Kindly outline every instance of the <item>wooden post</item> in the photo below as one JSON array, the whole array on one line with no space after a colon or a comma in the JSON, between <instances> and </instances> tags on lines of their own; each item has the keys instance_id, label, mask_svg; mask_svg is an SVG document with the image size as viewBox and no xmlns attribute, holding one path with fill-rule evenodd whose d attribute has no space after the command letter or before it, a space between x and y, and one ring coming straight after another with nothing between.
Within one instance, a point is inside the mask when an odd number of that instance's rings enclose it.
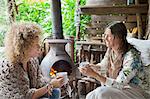
<instances>
[{"instance_id":1,"label":"wooden post","mask_svg":"<svg viewBox=\"0 0 150 99\"><path fill-rule=\"evenodd\" d=\"M80 0L76 0L76 6L75 19L76 23L75 21L76 29L76 40L80 40L80 12L78 11L80 11L79 7L80 3Z\"/></svg>"},{"instance_id":2,"label":"wooden post","mask_svg":"<svg viewBox=\"0 0 150 99\"><path fill-rule=\"evenodd\" d=\"M77 41L80 40L80 26L76 26L76 39Z\"/></svg>"},{"instance_id":3,"label":"wooden post","mask_svg":"<svg viewBox=\"0 0 150 99\"><path fill-rule=\"evenodd\" d=\"M149 0L148 4L149 2L149 4L148 17L148 22L146 35L146 39L150 39L150 0Z\"/></svg>"},{"instance_id":4,"label":"wooden post","mask_svg":"<svg viewBox=\"0 0 150 99\"><path fill-rule=\"evenodd\" d=\"M79 80L78 83L78 92L79 96L82 95L86 95L86 82L83 80Z\"/></svg>"},{"instance_id":5,"label":"wooden post","mask_svg":"<svg viewBox=\"0 0 150 99\"><path fill-rule=\"evenodd\" d=\"M137 22L138 34L138 38L141 39L143 38L143 32L142 23L141 14L140 13L136 13ZM135 4L138 5L139 4L139 0L135 0Z\"/></svg>"},{"instance_id":6,"label":"wooden post","mask_svg":"<svg viewBox=\"0 0 150 99\"><path fill-rule=\"evenodd\" d=\"M10 23L11 23L15 22L16 18L15 14L17 14L14 12L17 12L17 8L15 0L7 0L8 7L8 11L9 19Z\"/></svg>"},{"instance_id":7,"label":"wooden post","mask_svg":"<svg viewBox=\"0 0 150 99\"><path fill-rule=\"evenodd\" d=\"M73 62L74 62L74 37L73 36L69 36L69 53Z\"/></svg>"}]
</instances>

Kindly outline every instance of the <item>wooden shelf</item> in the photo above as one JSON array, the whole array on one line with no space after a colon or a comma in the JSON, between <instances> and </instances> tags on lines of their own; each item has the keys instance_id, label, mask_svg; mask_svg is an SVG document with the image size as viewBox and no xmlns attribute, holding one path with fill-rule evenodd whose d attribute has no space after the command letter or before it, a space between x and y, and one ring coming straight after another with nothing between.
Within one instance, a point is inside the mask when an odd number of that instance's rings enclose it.
<instances>
[{"instance_id":1,"label":"wooden shelf","mask_svg":"<svg viewBox=\"0 0 150 99\"><path fill-rule=\"evenodd\" d=\"M136 5L122 6L94 6L92 5L90 6L91 5L85 6L80 7L81 10L81 14L97 15L104 14L129 14L144 13L148 13L148 4L139 4L141 5Z\"/></svg>"},{"instance_id":2,"label":"wooden shelf","mask_svg":"<svg viewBox=\"0 0 150 99\"><path fill-rule=\"evenodd\" d=\"M100 41L76 41L76 45L77 44L81 45L79 44L84 45L104 45L106 44Z\"/></svg>"}]
</instances>

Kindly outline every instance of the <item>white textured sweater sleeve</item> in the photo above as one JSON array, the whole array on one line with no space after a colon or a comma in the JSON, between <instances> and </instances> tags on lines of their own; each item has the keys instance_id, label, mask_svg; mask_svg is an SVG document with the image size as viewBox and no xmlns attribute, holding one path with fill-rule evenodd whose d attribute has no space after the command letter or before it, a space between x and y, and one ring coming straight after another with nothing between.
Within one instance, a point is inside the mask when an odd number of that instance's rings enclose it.
<instances>
[{"instance_id":1,"label":"white textured sweater sleeve","mask_svg":"<svg viewBox=\"0 0 150 99\"><path fill-rule=\"evenodd\" d=\"M141 66L141 63L137 56L136 55L138 54L132 53L132 51L131 51L127 53L124 59L123 63L123 67L119 73L119 74L116 79L108 78L106 78L106 80L105 85L108 86L117 88L122 89L123 87L128 85L131 81L132 80L136 80L137 83L139 83L137 75L138 70ZM135 81L132 82L135 83ZM137 79L132 79L135 78Z\"/></svg>"}]
</instances>

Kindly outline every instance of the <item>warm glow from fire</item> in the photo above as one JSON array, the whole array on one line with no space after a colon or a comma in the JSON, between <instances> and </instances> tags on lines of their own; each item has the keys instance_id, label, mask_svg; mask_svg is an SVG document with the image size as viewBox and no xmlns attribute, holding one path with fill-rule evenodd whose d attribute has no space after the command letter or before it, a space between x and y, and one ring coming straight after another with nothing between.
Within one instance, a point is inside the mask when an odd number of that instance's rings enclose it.
<instances>
[{"instance_id":1,"label":"warm glow from fire","mask_svg":"<svg viewBox=\"0 0 150 99\"><path fill-rule=\"evenodd\" d=\"M55 77L57 72L57 71L52 68L50 70L50 75L51 77Z\"/></svg>"}]
</instances>

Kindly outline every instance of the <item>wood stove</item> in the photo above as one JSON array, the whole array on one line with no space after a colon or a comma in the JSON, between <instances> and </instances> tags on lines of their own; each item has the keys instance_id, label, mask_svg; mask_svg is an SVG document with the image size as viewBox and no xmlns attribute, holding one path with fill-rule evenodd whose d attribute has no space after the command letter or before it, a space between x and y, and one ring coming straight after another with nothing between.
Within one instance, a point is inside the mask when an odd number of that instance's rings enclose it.
<instances>
[{"instance_id":1,"label":"wood stove","mask_svg":"<svg viewBox=\"0 0 150 99\"><path fill-rule=\"evenodd\" d=\"M50 77L49 73L50 75L50 71L51 67L54 71L61 72L59 71L64 71L68 72L69 76L70 75L72 71L72 66L73 68L74 64L71 59L67 52L65 50L65 46L68 42L68 40L65 40L63 34L62 23L61 6L61 1L59 0L50 0L51 4L51 8L52 22L52 35L53 39L50 39L46 40L46 43L48 43L50 47L50 51L48 53L44 58L41 63L41 68L44 76L49 78Z\"/></svg>"},{"instance_id":2,"label":"wood stove","mask_svg":"<svg viewBox=\"0 0 150 99\"><path fill-rule=\"evenodd\" d=\"M46 56L43 59L40 66L41 66L42 72L45 77L49 79L50 77L51 79L50 73L53 71L60 72L65 71L67 72L69 77L69 81L72 82L75 76L73 75L76 73L73 73L74 64L72 60L68 54L65 50L65 46L68 42L68 40L65 40L63 35L62 22L61 8L61 4L60 0L50 0L51 2L51 6L52 22L52 35L53 39L50 39L46 40L46 43L48 43L50 47L50 49ZM65 88L62 90L66 90ZM64 96L63 93L62 96Z\"/></svg>"},{"instance_id":3,"label":"wood stove","mask_svg":"<svg viewBox=\"0 0 150 99\"><path fill-rule=\"evenodd\" d=\"M41 67L43 75L48 78L50 77L51 68L53 68L53 71L60 72L64 71L68 72L68 75L71 75L73 67L74 67L74 64L72 60L68 54L65 49L65 46L68 42L68 40L62 39L49 39L45 41L45 42L49 44L50 48L49 52L47 54L44 58L41 63Z\"/></svg>"}]
</instances>

